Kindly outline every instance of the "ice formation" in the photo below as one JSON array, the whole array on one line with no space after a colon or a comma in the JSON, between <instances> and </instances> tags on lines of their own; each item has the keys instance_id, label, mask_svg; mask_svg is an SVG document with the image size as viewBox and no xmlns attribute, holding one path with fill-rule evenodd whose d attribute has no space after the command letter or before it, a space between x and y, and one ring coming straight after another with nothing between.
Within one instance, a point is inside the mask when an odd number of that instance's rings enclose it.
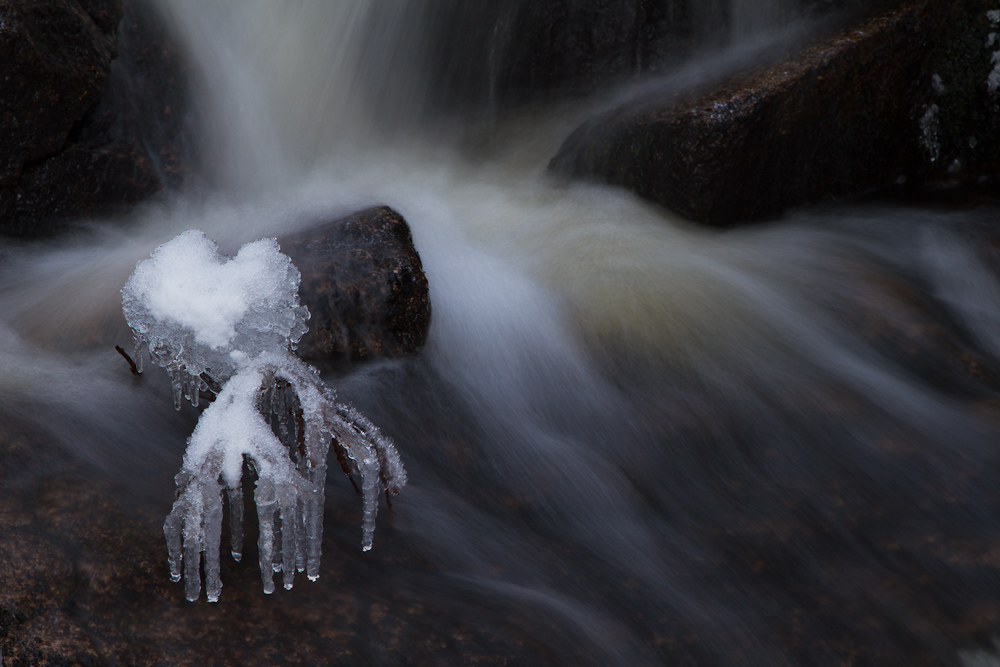
<instances>
[{"instance_id":1,"label":"ice formation","mask_svg":"<svg viewBox=\"0 0 1000 667\"><path fill-rule=\"evenodd\" d=\"M299 271L271 238L244 245L233 259L221 258L216 245L198 230L189 230L156 249L150 258L139 262L123 289L123 311L135 337L135 358L140 367L144 353L170 373L178 410L183 396L197 406L207 391L216 394L189 439L181 471L175 478L179 494L164 524L172 580L179 581L183 573L188 600L200 598L202 564L208 601L217 601L222 587L219 571L224 490L229 507L231 552L236 561L242 558L243 528L242 475L245 461L257 477L254 499L259 519L258 549L264 592L274 591L273 575L281 571L284 588L291 589L295 571L305 571L310 581L318 578L327 457L331 444L346 475L360 477L363 503L363 550L371 548L379 495L399 493L407 478L393 443L353 407L336 403L336 392L322 381L317 372L290 352L306 330L307 309L298 302Z\"/></svg>"},{"instance_id":2,"label":"ice formation","mask_svg":"<svg viewBox=\"0 0 1000 667\"><path fill-rule=\"evenodd\" d=\"M1000 49L991 53L991 61L993 68L987 78L986 84L988 89L991 94L995 94L1000 86ZM1000 10L991 10L986 13L987 19L994 28L1000 26ZM997 32L990 32L987 37L986 49L991 49L997 41Z\"/></svg>"},{"instance_id":3,"label":"ice formation","mask_svg":"<svg viewBox=\"0 0 1000 667\"><path fill-rule=\"evenodd\" d=\"M920 126L922 134L922 140L923 146L927 149L931 162L936 162L940 154L940 144L938 136L940 128L938 117L939 108L936 104L932 104L927 110L920 120Z\"/></svg>"}]
</instances>

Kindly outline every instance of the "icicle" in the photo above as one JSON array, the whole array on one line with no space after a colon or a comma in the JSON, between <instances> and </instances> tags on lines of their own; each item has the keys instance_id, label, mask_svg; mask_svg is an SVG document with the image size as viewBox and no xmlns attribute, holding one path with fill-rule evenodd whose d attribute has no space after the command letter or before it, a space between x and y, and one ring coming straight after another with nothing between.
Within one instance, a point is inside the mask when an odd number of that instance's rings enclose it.
<instances>
[{"instance_id":1,"label":"icicle","mask_svg":"<svg viewBox=\"0 0 1000 667\"><path fill-rule=\"evenodd\" d=\"M181 409L183 386L182 371L176 365L172 365L167 368L170 375L173 393L174 405L176 411Z\"/></svg>"},{"instance_id":2,"label":"icicle","mask_svg":"<svg viewBox=\"0 0 1000 667\"><path fill-rule=\"evenodd\" d=\"M282 567L283 537L280 505L276 505L274 516L273 530L274 540L274 546L271 567L273 572L277 573L282 571Z\"/></svg>"},{"instance_id":3,"label":"icicle","mask_svg":"<svg viewBox=\"0 0 1000 667\"><path fill-rule=\"evenodd\" d=\"M204 565L206 594L208 602L217 602L221 592L222 584L220 576L220 562L222 511L221 489L217 484L203 487L204 515Z\"/></svg>"},{"instance_id":4,"label":"icicle","mask_svg":"<svg viewBox=\"0 0 1000 667\"><path fill-rule=\"evenodd\" d=\"M170 571L170 577L173 582L178 582L181 578L182 550L182 529L183 515L179 510L179 506L176 505L165 521L163 528L168 548L168 563Z\"/></svg>"},{"instance_id":5,"label":"icicle","mask_svg":"<svg viewBox=\"0 0 1000 667\"><path fill-rule=\"evenodd\" d=\"M265 594L272 594L274 589L272 563L274 544L274 517L276 501L274 486L268 478L262 478L258 480L254 495L258 513L259 525L259 533L258 546L260 570Z\"/></svg>"},{"instance_id":6,"label":"icicle","mask_svg":"<svg viewBox=\"0 0 1000 667\"><path fill-rule=\"evenodd\" d=\"M305 519L305 502L301 497L297 499L295 510L295 565L296 571L300 573L304 571L306 566L307 550L307 546Z\"/></svg>"},{"instance_id":7,"label":"icicle","mask_svg":"<svg viewBox=\"0 0 1000 667\"><path fill-rule=\"evenodd\" d=\"M374 457L366 456L361 465L363 510L362 524L363 532L362 547L363 551L368 551L372 548L376 514L378 508L379 486L378 463Z\"/></svg>"},{"instance_id":8,"label":"icicle","mask_svg":"<svg viewBox=\"0 0 1000 667\"><path fill-rule=\"evenodd\" d=\"M137 373L141 374L143 371L143 358L145 353L144 346L144 340L142 336L138 334L134 334L134 339L133 360L135 364Z\"/></svg>"},{"instance_id":9,"label":"icicle","mask_svg":"<svg viewBox=\"0 0 1000 667\"><path fill-rule=\"evenodd\" d=\"M384 437L379 433L377 442L375 446L379 455L381 476L386 482L386 490L395 495L399 493L406 484L407 476L397 451L391 438Z\"/></svg>"},{"instance_id":10,"label":"icicle","mask_svg":"<svg viewBox=\"0 0 1000 667\"><path fill-rule=\"evenodd\" d=\"M281 517L282 539L282 557L280 566L283 573L283 585L286 590L292 589L295 570L296 552L296 529L295 522L296 498L295 490L283 484L279 491L279 502Z\"/></svg>"},{"instance_id":11,"label":"icicle","mask_svg":"<svg viewBox=\"0 0 1000 667\"><path fill-rule=\"evenodd\" d=\"M398 494L405 485L407 480L406 474L393 443L392 439L381 434L380 430L352 406L348 405L337 405L338 417L344 420L351 433L357 433L366 445L373 447L378 456L379 462L380 476L384 483L386 489L393 494Z\"/></svg>"},{"instance_id":12,"label":"icicle","mask_svg":"<svg viewBox=\"0 0 1000 667\"><path fill-rule=\"evenodd\" d=\"M193 494L190 489L185 494L189 504L187 513L184 518L184 553L183 557L185 590L186 598L190 601L195 601L199 598L201 589L201 554L204 550L203 513L203 503L200 494Z\"/></svg>"},{"instance_id":13,"label":"icicle","mask_svg":"<svg viewBox=\"0 0 1000 667\"><path fill-rule=\"evenodd\" d=\"M243 495L241 483L237 483L236 487L227 489L229 504L231 554L235 561L241 561L243 553L243 524L244 508Z\"/></svg>"},{"instance_id":14,"label":"icicle","mask_svg":"<svg viewBox=\"0 0 1000 667\"><path fill-rule=\"evenodd\" d=\"M307 550L307 560L306 571L309 581L316 581L319 577L319 571L321 554L324 495L324 484L320 483L315 486L305 498L305 519Z\"/></svg>"},{"instance_id":15,"label":"icicle","mask_svg":"<svg viewBox=\"0 0 1000 667\"><path fill-rule=\"evenodd\" d=\"M189 385L189 393L188 397L193 407L198 407L200 400L200 385L201 381L200 378L191 378Z\"/></svg>"}]
</instances>

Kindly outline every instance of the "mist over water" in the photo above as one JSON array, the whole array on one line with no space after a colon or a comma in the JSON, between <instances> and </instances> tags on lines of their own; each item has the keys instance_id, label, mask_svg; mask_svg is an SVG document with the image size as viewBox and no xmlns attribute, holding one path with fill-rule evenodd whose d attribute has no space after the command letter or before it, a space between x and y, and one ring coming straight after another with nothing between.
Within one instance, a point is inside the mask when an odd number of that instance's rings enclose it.
<instances>
[{"instance_id":1,"label":"mist over water","mask_svg":"<svg viewBox=\"0 0 1000 667\"><path fill-rule=\"evenodd\" d=\"M389 204L408 220L429 281L433 314L428 346L415 359L378 361L330 381L396 441L411 481L394 506L393 533L431 565L406 583L383 562L384 585L404 585L443 619L474 617L500 635L529 643L540 662L578 664L824 665L824 641L851 636L900 664L919 649L956 665L956 650L984 637L956 636L940 627L1000 588L991 569L963 562L947 547L921 548L928 535L990 543L1000 538L996 483L1000 460L997 381L978 382L954 370L954 359L931 347L921 351L923 326L959 358L995 367L1000 358L1000 282L964 231L977 215L861 205L793 212L779 222L733 232L706 231L615 188L559 182L544 174L547 161L588 105L534 109L491 126L481 114L444 132L418 55L427 50L420 29L434 24L417 3L175 0L161 3L196 66L195 102L208 174L204 185L137 208L128 223L96 221L88 233L53 244L0 247L0 401L45 429L68 457L78 457L118 482L127 497L167 508L193 412L173 413L166 374L150 369L140 385L110 349L131 339L121 314L121 288L137 261L184 229L199 227L231 254L245 241L282 234L375 204ZM664 75L657 85L690 85L725 68L726 53L716 53ZM748 39L791 19L786 2L748 10L742 30ZM355 529L328 511L327 526L362 558ZM330 475L328 505L355 505L346 481ZM787 618L799 613L799 637L787 636Z\"/></svg>"}]
</instances>

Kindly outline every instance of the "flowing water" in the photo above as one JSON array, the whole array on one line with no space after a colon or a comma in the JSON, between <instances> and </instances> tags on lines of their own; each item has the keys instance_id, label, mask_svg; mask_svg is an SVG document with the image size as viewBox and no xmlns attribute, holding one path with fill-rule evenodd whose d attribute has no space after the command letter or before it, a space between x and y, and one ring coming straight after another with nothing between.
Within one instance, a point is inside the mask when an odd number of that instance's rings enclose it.
<instances>
[{"instance_id":1,"label":"flowing water","mask_svg":"<svg viewBox=\"0 0 1000 667\"><path fill-rule=\"evenodd\" d=\"M129 502L167 512L193 410L173 414L166 374L152 371L137 385L111 347L129 341L118 293L138 259L185 228L200 228L231 253L245 241L276 235L373 204L390 204L408 220L429 281L433 315L427 347L414 359L378 361L330 381L396 441L410 476L390 528L381 516L373 553L361 554L359 525L343 518L357 503L344 480L330 476L327 525L352 560L377 558L381 539L403 544L428 566L405 580L384 561L356 588L398 586L443 624L484 628L542 662L574 664L856 664L959 664L959 651L989 640L999 583L995 549L1000 539L1000 379L1000 282L977 240L992 211L945 212L896 206L856 205L795 211L778 222L731 232L706 231L615 188L560 182L545 173L547 161L577 122L611 98L527 111L498 120L485 112L443 117L420 65L428 3L173 0L162 3L198 70L195 99L209 184L139 207L126 221L97 222L85 233L52 244L5 244L0 269L0 398L7 409L35 421L63 453L116 482ZM703 54L656 83L681 87L716 75L744 57L747 41L728 51ZM360 663L379 662L377 647L359 647ZM769 12L787 18L787 3L772 3ZM760 35L752 21L736 32Z\"/></svg>"}]
</instances>

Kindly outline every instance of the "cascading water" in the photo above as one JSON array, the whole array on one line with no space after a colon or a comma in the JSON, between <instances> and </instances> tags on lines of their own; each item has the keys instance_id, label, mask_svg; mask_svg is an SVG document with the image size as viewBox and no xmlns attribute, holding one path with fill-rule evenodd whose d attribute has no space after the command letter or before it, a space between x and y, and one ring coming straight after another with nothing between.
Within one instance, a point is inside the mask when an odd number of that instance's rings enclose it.
<instances>
[{"instance_id":1,"label":"cascading water","mask_svg":"<svg viewBox=\"0 0 1000 667\"><path fill-rule=\"evenodd\" d=\"M1000 282L966 234L990 215L862 206L795 212L779 223L728 233L706 232L614 188L551 181L544 166L582 111L534 110L492 127L431 122L435 110L418 55L427 51L420 29L435 24L419 3L164 0L161 7L178 29L199 69L196 97L210 189L139 207L126 225L99 224L78 242L0 247L0 397L6 411L43 429L63 457L79 461L162 522L193 413L172 414L169 384L150 376L137 386L109 348L132 339L121 316L119 291L138 260L185 228L200 228L225 249L375 203L390 204L407 218L430 283L433 317L427 349L413 359L370 363L337 380L338 390L395 439L411 478L389 533L369 555L358 550L349 489L334 478L328 485L326 558L332 575L281 608L296 623L281 658L312 661L346 627L358 637L338 659L380 663L408 661L466 664L478 656L529 663L762 665L839 664L855 651L863 664L960 664L957 650L989 638L991 606L1000 590L991 546L1000 539L998 380L987 373L1000 362ZM662 84L680 86L725 67L725 53L667 77ZM323 599L371 611L320 619ZM387 612L406 619L397 633L372 629ZM444 627L452 633L442 647L426 648L421 638ZM776 0L759 13L787 21L789 5Z\"/></svg>"}]
</instances>

